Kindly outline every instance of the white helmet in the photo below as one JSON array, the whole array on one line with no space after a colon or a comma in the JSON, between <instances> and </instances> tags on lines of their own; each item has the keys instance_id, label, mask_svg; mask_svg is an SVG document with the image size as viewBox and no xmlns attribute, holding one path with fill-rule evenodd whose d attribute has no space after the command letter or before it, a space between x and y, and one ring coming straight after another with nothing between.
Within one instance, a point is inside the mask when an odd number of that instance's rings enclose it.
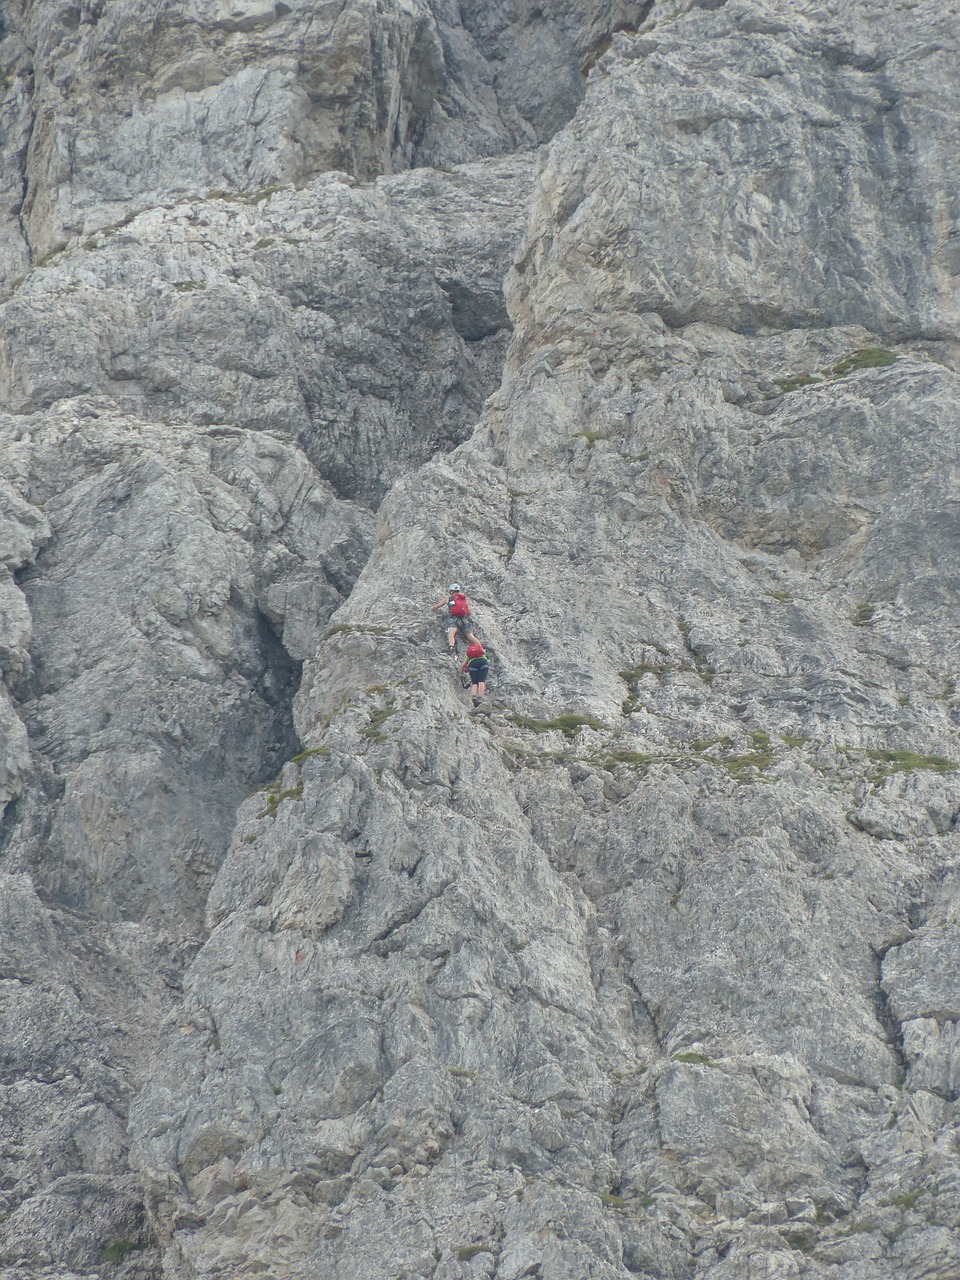
<instances>
[{"instance_id":1,"label":"white helmet","mask_svg":"<svg viewBox=\"0 0 960 1280\"><path fill-rule=\"evenodd\" d=\"M449 588L450 592L460 592L462 589L460 583L452 583Z\"/></svg>"}]
</instances>

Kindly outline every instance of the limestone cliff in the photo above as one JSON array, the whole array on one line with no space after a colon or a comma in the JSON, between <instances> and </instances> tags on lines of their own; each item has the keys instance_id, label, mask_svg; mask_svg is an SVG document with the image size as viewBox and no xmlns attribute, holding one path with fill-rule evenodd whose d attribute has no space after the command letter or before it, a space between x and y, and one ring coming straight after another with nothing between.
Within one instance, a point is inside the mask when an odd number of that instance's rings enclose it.
<instances>
[{"instance_id":1,"label":"limestone cliff","mask_svg":"<svg viewBox=\"0 0 960 1280\"><path fill-rule=\"evenodd\" d=\"M406 0L307 5L53 5L5 7L2 88L5 292L0 307L0 860L0 1126L3 1150L0 1280L288 1278L407 1280L952 1280L960 1271L960 621L960 289L960 13L954 3L839 0L504 4ZM491 660L491 695L473 714L431 608L454 577L465 583Z\"/></svg>"}]
</instances>

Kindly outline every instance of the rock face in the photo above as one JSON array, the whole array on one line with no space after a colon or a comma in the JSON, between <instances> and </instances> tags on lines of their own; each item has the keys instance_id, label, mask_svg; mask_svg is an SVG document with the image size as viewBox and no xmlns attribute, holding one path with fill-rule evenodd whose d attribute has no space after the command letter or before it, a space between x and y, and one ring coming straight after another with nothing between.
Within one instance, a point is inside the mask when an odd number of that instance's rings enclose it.
<instances>
[{"instance_id":1,"label":"rock face","mask_svg":"<svg viewBox=\"0 0 960 1280\"><path fill-rule=\"evenodd\" d=\"M6 28L5 191L27 174L0 321L0 555L2 1016L4 1171L0 1277L242 1277L672 1280L952 1280L960 1271L960 932L958 206L960 139L957 14L938 4L702 2L688 5L369 5L205 11L13 9ZM430 607L454 576L466 584L491 662L491 696L473 715Z\"/></svg>"},{"instance_id":2,"label":"rock face","mask_svg":"<svg viewBox=\"0 0 960 1280\"><path fill-rule=\"evenodd\" d=\"M356 187L342 175L330 175L305 188L238 200L198 200L144 213L35 268L1 308L0 389L12 410L24 414L78 394L102 391L140 417L171 422L224 423L277 433L297 441L341 496L376 501L401 471L463 441L499 375L508 320L502 299L502 278L520 230L520 193L528 190L530 164L508 161L442 181L416 175L373 189Z\"/></svg>"},{"instance_id":3,"label":"rock face","mask_svg":"<svg viewBox=\"0 0 960 1280\"><path fill-rule=\"evenodd\" d=\"M572 114L584 90L580 64L594 56L614 28L633 27L651 4L620 0L558 0L544 7L484 0L359 0L292 4L245 0L187 5L171 0L152 6L138 0L59 6L14 3L4 10L5 187L10 199L10 242L1 264L15 274L29 259L161 201L214 190L251 191L277 183L302 184L329 170L345 170L362 180L414 165L459 163L544 141Z\"/></svg>"}]
</instances>

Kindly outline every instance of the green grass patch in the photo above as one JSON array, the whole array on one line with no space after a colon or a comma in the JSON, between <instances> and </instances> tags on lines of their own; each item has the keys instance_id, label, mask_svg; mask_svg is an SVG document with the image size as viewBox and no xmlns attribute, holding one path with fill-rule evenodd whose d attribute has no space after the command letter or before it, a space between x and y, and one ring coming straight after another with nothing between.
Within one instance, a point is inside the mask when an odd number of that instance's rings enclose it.
<instances>
[{"instance_id":1,"label":"green grass patch","mask_svg":"<svg viewBox=\"0 0 960 1280\"><path fill-rule=\"evenodd\" d=\"M512 722L521 728L529 729L535 732L546 732L557 730L570 740L574 738L581 728L608 729L607 724L592 717L570 713L558 716L549 720L542 720L518 714L512 716Z\"/></svg>"},{"instance_id":2,"label":"green grass patch","mask_svg":"<svg viewBox=\"0 0 960 1280\"><path fill-rule=\"evenodd\" d=\"M923 1189L918 1189L913 1191L896 1195L887 1203L891 1207L896 1207L903 1210L909 1210L914 1208L918 1201L924 1193Z\"/></svg>"},{"instance_id":3,"label":"green grass patch","mask_svg":"<svg viewBox=\"0 0 960 1280\"><path fill-rule=\"evenodd\" d=\"M694 669L704 684L710 687L717 674L716 668L699 654L691 643L690 638L693 628L693 624L686 620L681 620L678 624L678 628L683 638L685 647L691 656Z\"/></svg>"},{"instance_id":4,"label":"green grass patch","mask_svg":"<svg viewBox=\"0 0 960 1280\"><path fill-rule=\"evenodd\" d=\"M636 1064L621 1068L613 1067L610 1072L613 1079L620 1083L633 1083L648 1072L648 1068L646 1064Z\"/></svg>"},{"instance_id":5,"label":"green grass patch","mask_svg":"<svg viewBox=\"0 0 960 1280\"><path fill-rule=\"evenodd\" d=\"M600 767L609 772L614 771L618 766L625 765L635 767L642 767L659 760L679 759L681 757L648 754L627 750L617 750L606 755L600 762Z\"/></svg>"},{"instance_id":6,"label":"green grass patch","mask_svg":"<svg viewBox=\"0 0 960 1280\"><path fill-rule=\"evenodd\" d=\"M844 357L834 365L832 371L835 376L842 377L849 373L863 369L883 367L891 365L898 359L896 354L885 349L876 347L868 347L855 351Z\"/></svg>"},{"instance_id":7,"label":"green grass patch","mask_svg":"<svg viewBox=\"0 0 960 1280\"><path fill-rule=\"evenodd\" d=\"M354 634L383 636L389 634L389 629L382 626L372 626L356 624L341 623L333 626L324 633L322 640L326 641L338 635L347 635Z\"/></svg>"},{"instance_id":8,"label":"green grass patch","mask_svg":"<svg viewBox=\"0 0 960 1280\"><path fill-rule=\"evenodd\" d=\"M852 624L856 627L865 627L870 625L874 618L877 606L868 602L864 602L857 607L851 617Z\"/></svg>"},{"instance_id":9,"label":"green grass patch","mask_svg":"<svg viewBox=\"0 0 960 1280\"><path fill-rule=\"evenodd\" d=\"M370 712L370 723L361 731L365 737L377 741L383 741L385 736L381 731L382 727L389 718L398 712L399 708L392 703L384 707Z\"/></svg>"},{"instance_id":10,"label":"green grass patch","mask_svg":"<svg viewBox=\"0 0 960 1280\"><path fill-rule=\"evenodd\" d=\"M588 449L592 449L597 442L609 440L616 433L609 429L604 431L592 431L588 430L575 432L573 436L585 439Z\"/></svg>"},{"instance_id":11,"label":"green grass patch","mask_svg":"<svg viewBox=\"0 0 960 1280\"><path fill-rule=\"evenodd\" d=\"M672 1056L672 1060L676 1062L699 1065L712 1065L711 1061L707 1055L694 1051L685 1051Z\"/></svg>"},{"instance_id":12,"label":"green grass patch","mask_svg":"<svg viewBox=\"0 0 960 1280\"><path fill-rule=\"evenodd\" d=\"M787 747L796 749L804 746L808 741L807 737L787 734L781 734L781 740Z\"/></svg>"},{"instance_id":13,"label":"green grass patch","mask_svg":"<svg viewBox=\"0 0 960 1280\"><path fill-rule=\"evenodd\" d=\"M457 1248L456 1255L457 1260L462 1261L468 1261L481 1252L489 1252L489 1247L480 1245L468 1245Z\"/></svg>"},{"instance_id":14,"label":"green grass patch","mask_svg":"<svg viewBox=\"0 0 960 1280\"><path fill-rule=\"evenodd\" d=\"M315 757L329 758L330 752L330 748L326 746L317 746L317 747L306 749L295 755L291 759L292 762L299 765L308 758Z\"/></svg>"},{"instance_id":15,"label":"green grass patch","mask_svg":"<svg viewBox=\"0 0 960 1280\"><path fill-rule=\"evenodd\" d=\"M41 268L47 265L66 250L67 246L66 242L59 242L45 253L39 256L35 261L35 266Z\"/></svg>"},{"instance_id":16,"label":"green grass patch","mask_svg":"<svg viewBox=\"0 0 960 1280\"><path fill-rule=\"evenodd\" d=\"M270 817L274 819L281 804L288 800L301 800L303 793L303 781L301 777L293 787L268 791L265 808L258 814L258 818Z\"/></svg>"},{"instance_id":17,"label":"green grass patch","mask_svg":"<svg viewBox=\"0 0 960 1280\"><path fill-rule=\"evenodd\" d=\"M99 234L103 235L111 233L128 225L140 215L143 210L134 209L129 211L119 219L113 223L100 229Z\"/></svg>"},{"instance_id":18,"label":"green grass patch","mask_svg":"<svg viewBox=\"0 0 960 1280\"><path fill-rule=\"evenodd\" d=\"M100 1257L102 1262L120 1262L131 1253L143 1250L145 1246L139 1242L122 1239L102 1247Z\"/></svg>"},{"instance_id":19,"label":"green grass patch","mask_svg":"<svg viewBox=\"0 0 960 1280\"><path fill-rule=\"evenodd\" d=\"M697 740L692 743L692 753L643 753L631 750L613 750L595 757L593 762L610 773L621 765L643 768L653 763L667 763L680 767L687 765L713 764L724 769L739 782L748 782L755 772L762 772L776 761L777 756L768 735L759 730L753 736L757 750L732 754L733 740L726 735L714 738ZM703 753L715 747L721 748L720 753L706 757Z\"/></svg>"},{"instance_id":20,"label":"green grass patch","mask_svg":"<svg viewBox=\"0 0 960 1280\"><path fill-rule=\"evenodd\" d=\"M818 373L798 373L775 379L779 389L779 393L769 393L768 398L786 394L819 384L832 378L839 378L857 370L883 367L893 364L898 358L895 353L879 347L868 347L851 352L836 362L833 366Z\"/></svg>"},{"instance_id":21,"label":"green grass patch","mask_svg":"<svg viewBox=\"0 0 960 1280\"><path fill-rule=\"evenodd\" d=\"M767 750L722 757L716 757L716 762L722 766L734 779L740 782L748 781L755 772L764 772L775 760L775 753L771 750Z\"/></svg>"},{"instance_id":22,"label":"green grass patch","mask_svg":"<svg viewBox=\"0 0 960 1280\"><path fill-rule=\"evenodd\" d=\"M733 739L728 735L719 736L707 739L700 739L694 740L691 744L693 751L697 753L701 753L715 746L720 746L726 750L732 749L733 745Z\"/></svg>"},{"instance_id":23,"label":"green grass patch","mask_svg":"<svg viewBox=\"0 0 960 1280\"><path fill-rule=\"evenodd\" d=\"M622 715L629 715L643 706L640 697L640 681L645 674L650 673L660 675L660 667L654 663L643 662L634 667L619 672L620 678L624 680L628 689L628 695L621 705Z\"/></svg>"},{"instance_id":24,"label":"green grass patch","mask_svg":"<svg viewBox=\"0 0 960 1280\"><path fill-rule=\"evenodd\" d=\"M599 1194L599 1199L604 1206L621 1210L626 1209L626 1202L623 1197L617 1194L604 1192Z\"/></svg>"},{"instance_id":25,"label":"green grass patch","mask_svg":"<svg viewBox=\"0 0 960 1280\"><path fill-rule=\"evenodd\" d=\"M643 705L640 699L640 682L643 676L649 673L657 675L663 674L661 666L653 662L642 662L635 667L619 671L619 677L627 683L628 695L621 705L622 715L630 715Z\"/></svg>"},{"instance_id":26,"label":"green grass patch","mask_svg":"<svg viewBox=\"0 0 960 1280\"><path fill-rule=\"evenodd\" d=\"M271 236L267 236L259 239L254 246L254 250L257 251L267 249L273 246L276 242L275 238Z\"/></svg>"},{"instance_id":27,"label":"green grass patch","mask_svg":"<svg viewBox=\"0 0 960 1280\"><path fill-rule=\"evenodd\" d=\"M238 199L245 203L253 205L261 203L272 195L285 189L284 184L272 184L254 191L240 195Z\"/></svg>"},{"instance_id":28,"label":"green grass patch","mask_svg":"<svg viewBox=\"0 0 960 1280\"><path fill-rule=\"evenodd\" d=\"M629 669L622 670L617 674L625 681L632 692L636 691L636 686L644 675L649 673L658 675L662 673L663 667L655 662L643 662Z\"/></svg>"},{"instance_id":29,"label":"green grass patch","mask_svg":"<svg viewBox=\"0 0 960 1280\"><path fill-rule=\"evenodd\" d=\"M845 1235L868 1234L876 1232L879 1228L879 1224L875 1221L871 1219L863 1219L846 1225L841 1233Z\"/></svg>"},{"instance_id":30,"label":"green grass patch","mask_svg":"<svg viewBox=\"0 0 960 1280\"><path fill-rule=\"evenodd\" d=\"M786 394L805 387L817 384L822 381L822 377L818 375L802 374L798 374L781 379L776 380L781 389L782 393Z\"/></svg>"},{"instance_id":31,"label":"green grass patch","mask_svg":"<svg viewBox=\"0 0 960 1280\"><path fill-rule=\"evenodd\" d=\"M960 769L960 763L935 755L923 755L907 750L866 749L867 757L881 766L881 772L886 776L896 773L919 771L930 771L940 773L951 773Z\"/></svg>"}]
</instances>

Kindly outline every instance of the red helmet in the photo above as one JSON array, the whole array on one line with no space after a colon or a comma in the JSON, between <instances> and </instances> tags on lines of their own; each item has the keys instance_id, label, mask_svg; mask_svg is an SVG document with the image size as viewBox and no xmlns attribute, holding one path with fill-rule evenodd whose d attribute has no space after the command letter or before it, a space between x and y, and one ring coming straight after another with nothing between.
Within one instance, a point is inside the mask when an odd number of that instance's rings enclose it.
<instances>
[{"instance_id":1,"label":"red helmet","mask_svg":"<svg viewBox=\"0 0 960 1280\"><path fill-rule=\"evenodd\" d=\"M468 659L476 658L484 655L484 651L481 645L476 643L468 645L466 652Z\"/></svg>"}]
</instances>

